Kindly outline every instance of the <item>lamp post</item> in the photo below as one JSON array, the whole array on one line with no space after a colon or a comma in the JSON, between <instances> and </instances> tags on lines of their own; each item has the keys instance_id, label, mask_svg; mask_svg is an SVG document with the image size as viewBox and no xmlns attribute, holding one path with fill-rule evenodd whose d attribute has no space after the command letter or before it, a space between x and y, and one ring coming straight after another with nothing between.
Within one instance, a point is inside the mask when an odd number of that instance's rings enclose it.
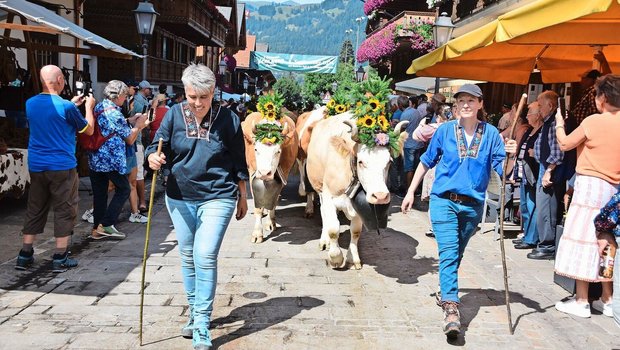
<instances>
[{"instance_id":1,"label":"lamp post","mask_svg":"<svg viewBox=\"0 0 620 350\"><path fill-rule=\"evenodd\" d=\"M355 59L355 65L357 65L357 53L359 42L359 35L360 25L362 21L363 21L365 17L359 17L354 20L357 22L356 43L355 50L354 49Z\"/></svg>"},{"instance_id":2,"label":"lamp post","mask_svg":"<svg viewBox=\"0 0 620 350\"><path fill-rule=\"evenodd\" d=\"M144 2L140 2L135 10L133 10L136 20L137 29L142 38L143 57L142 74L142 80L146 80L148 45L148 40L152 34L154 29L156 19L159 14L154 9L152 4L145 0Z\"/></svg>"},{"instance_id":3,"label":"lamp post","mask_svg":"<svg viewBox=\"0 0 620 350\"><path fill-rule=\"evenodd\" d=\"M338 83L335 81L331 84L333 93L335 93L338 87Z\"/></svg>"},{"instance_id":4,"label":"lamp post","mask_svg":"<svg viewBox=\"0 0 620 350\"><path fill-rule=\"evenodd\" d=\"M345 43L348 39L349 41L349 34L352 34L353 30L352 29L348 29L346 30L345 31ZM348 51L345 46L345 63L348 63Z\"/></svg>"},{"instance_id":5,"label":"lamp post","mask_svg":"<svg viewBox=\"0 0 620 350\"><path fill-rule=\"evenodd\" d=\"M357 82L361 82L363 79L365 72L362 66L360 65L356 71L355 73Z\"/></svg>"},{"instance_id":6,"label":"lamp post","mask_svg":"<svg viewBox=\"0 0 620 350\"><path fill-rule=\"evenodd\" d=\"M446 12L442 12L440 16L436 20L433 26L433 37L436 47L440 47L446 44L450 39L452 35L452 32L455 27L451 20L448 16ZM435 84L434 93L439 93L439 86L440 78L436 76Z\"/></svg>"},{"instance_id":7,"label":"lamp post","mask_svg":"<svg viewBox=\"0 0 620 350\"><path fill-rule=\"evenodd\" d=\"M227 66L223 56L218 65L218 72L220 76L220 83L218 100L220 100L221 102L223 89L224 84L225 74Z\"/></svg>"},{"instance_id":8,"label":"lamp post","mask_svg":"<svg viewBox=\"0 0 620 350\"><path fill-rule=\"evenodd\" d=\"M244 92L247 92L247 90L249 86L249 82L247 77L245 77L242 83L243 84Z\"/></svg>"}]
</instances>

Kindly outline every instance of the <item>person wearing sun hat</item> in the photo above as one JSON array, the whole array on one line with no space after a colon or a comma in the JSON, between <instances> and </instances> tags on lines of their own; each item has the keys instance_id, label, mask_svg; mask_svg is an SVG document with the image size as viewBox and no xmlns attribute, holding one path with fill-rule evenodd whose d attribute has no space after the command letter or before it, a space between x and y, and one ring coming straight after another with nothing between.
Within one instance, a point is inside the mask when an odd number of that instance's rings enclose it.
<instances>
[{"instance_id":1,"label":"person wearing sun hat","mask_svg":"<svg viewBox=\"0 0 620 350\"><path fill-rule=\"evenodd\" d=\"M435 180L431 189L429 209L432 227L435 234L439 253L439 276L440 290L437 295L437 301L444 311L443 331L450 338L454 338L460 334L460 321L458 289L458 271L466 246L483 216L483 204L492 169L501 175L503 171L502 164L506 154L503 141L497 129L492 125L480 120L483 103L482 91L477 85L465 84L454 95L460 119L446 122L440 125L433 136L426 151L421 157L410 186L400 208L405 213L410 210L414 202L414 193L428 170L436 166Z\"/></svg>"}]
</instances>

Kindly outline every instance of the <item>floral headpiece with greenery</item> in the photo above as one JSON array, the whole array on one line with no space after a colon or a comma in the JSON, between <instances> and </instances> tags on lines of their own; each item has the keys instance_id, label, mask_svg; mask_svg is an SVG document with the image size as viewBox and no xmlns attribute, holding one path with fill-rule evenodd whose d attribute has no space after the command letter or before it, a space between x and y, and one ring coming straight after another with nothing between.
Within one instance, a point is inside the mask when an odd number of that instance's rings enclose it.
<instances>
[{"instance_id":1,"label":"floral headpiece with greenery","mask_svg":"<svg viewBox=\"0 0 620 350\"><path fill-rule=\"evenodd\" d=\"M280 144L284 141L282 119L283 115L281 111L284 101L284 97L277 92L275 92L263 95L259 98L257 105L257 110L261 113L262 117L261 121L255 125L254 130L255 141L265 144Z\"/></svg>"},{"instance_id":2,"label":"floral headpiece with greenery","mask_svg":"<svg viewBox=\"0 0 620 350\"><path fill-rule=\"evenodd\" d=\"M350 98L341 90L340 91L335 92L331 100L327 103L325 112L326 118L334 115L341 114L347 111L351 108Z\"/></svg>"},{"instance_id":3,"label":"floral headpiece with greenery","mask_svg":"<svg viewBox=\"0 0 620 350\"><path fill-rule=\"evenodd\" d=\"M364 81L357 85L354 94L355 108L354 115L357 120L357 137L360 143L365 145L370 148L377 146L385 146L389 148L393 156L397 156L400 152L399 139L400 135L390 126L391 112L389 109L390 79L383 80L382 78L375 77Z\"/></svg>"}]
</instances>

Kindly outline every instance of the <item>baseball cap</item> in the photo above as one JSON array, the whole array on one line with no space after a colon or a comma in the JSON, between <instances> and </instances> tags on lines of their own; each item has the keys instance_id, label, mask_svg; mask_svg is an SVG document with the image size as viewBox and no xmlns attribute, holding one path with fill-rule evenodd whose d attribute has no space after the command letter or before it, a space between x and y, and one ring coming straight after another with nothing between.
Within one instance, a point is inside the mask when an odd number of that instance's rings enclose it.
<instances>
[{"instance_id":1,"label":"baseball cap","mask_svg":"<svg viewBox=\"0 0 620 350\"><path fill-rule=\"evenodd\" d=\"M476 85L472 84L463 84L454 95L456 99L460 93L466 93L471 95L475 97L483 97L482 92L480 88Z\"/></svg>"},{"instance_id":2,"label":"baseball cap","mask_svg":"<svg viewBox=\"0 0 620 350\"><path fill-rule=\"evenodd\" d=\"M432 99L442 104L445 103L446 99L446 98L443 94L439 93L437 93L433 95Z\"/></svg>"},{"instance_id":3,"label":"baseball cap","mask_svg":"<svg viewBox=\"0 0 620 350\"><path fill-rule=\"evenodd\" d=\"M580 76L583 78L585 78L596 79L602 75L599 71L595 69L592 69L585 72Z\"/></svg>"},{"instance_id":4,"label":"baseball cap","mask_svg":"<svg viewBox=\"0 0 620 350\"><path fill-rule=\"evenodd\" d=\"M149 89L151 88L151 84L148 81L144 80L140 82L138 86L141 89L149 88Z\"/></svg>"}]
</instances>

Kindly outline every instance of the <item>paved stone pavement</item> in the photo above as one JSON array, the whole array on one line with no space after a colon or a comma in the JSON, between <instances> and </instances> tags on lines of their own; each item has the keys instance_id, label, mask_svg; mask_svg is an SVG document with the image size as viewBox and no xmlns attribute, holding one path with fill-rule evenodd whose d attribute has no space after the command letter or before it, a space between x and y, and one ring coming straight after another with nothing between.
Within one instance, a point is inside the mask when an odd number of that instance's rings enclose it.
<instances>
[{"instance_id":1,"label":"paved stone pavement","mask_svg":"<svg viewBox=\"0 0 620 350\"><path fill-rule=\"evenodd\" d=\"M361 270L333 270L326 265L326 252L319 251L320 217L303 219L303 202L297 198L294 178L289 184L278 208L278 228L261 244L250 244L250 234L254 221L252 216L231 223L220 253L218 284L212 334L218 349L447 349L458 346L469 349L620 349L619 330L610 318L595 312L590 319L580 319L556 312L552 304L569 294L552 282L553 262L527 260L524 251L517 251L507 242L507 258L510 277L510 295L515 334L508 333L499 243L492 240L492 232L480 232L471 240L461 267L460 282L465 335L449 344L441 332L441 311L434 303L434 293L437 288L437 262L435 241L422 233L427 229L427 213L418 210L406 215L398 213L399 200L395 197L388 230L381 234L365 231L360 241ZM140 347L138 339L141 265L146 225L128 223L125 215L117 227L129 234L125 241L88 241L89 225L81 221L76 226L72 254L79 259L79 267L62 274L53 274L48 270L53 246L51 224L35 246L37 262L32 270L20 272L13 270L26 201L0 200L0 349L191 349L191 342L178 336L187 314L174 232L158 187L158 199L154 207L146 281L144 319L144 346ZM87 191L81 191L80 215L92 202ZM341 236L341 246L346 247L349 238L347 232Z\"/></svg>"}]
</instances>

